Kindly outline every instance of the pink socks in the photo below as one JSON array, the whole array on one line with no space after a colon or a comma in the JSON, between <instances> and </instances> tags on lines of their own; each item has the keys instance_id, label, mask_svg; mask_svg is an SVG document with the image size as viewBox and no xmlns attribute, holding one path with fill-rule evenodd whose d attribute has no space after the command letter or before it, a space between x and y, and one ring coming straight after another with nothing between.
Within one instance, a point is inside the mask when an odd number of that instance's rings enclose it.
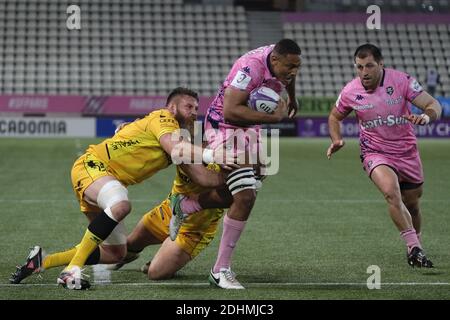
<instances>
[{"instance_id":1,"label":"pink socks","mask_svg":"<svg viewBox=\"0 0 450 320\"><path fill-rule=\"evenodd\" d=\"M232 219L225 215L223 222L223 231L221 240L217 259L212 272L216 273L220 271L220 268L229 268L231 264L231 257L234 249L246 224L246 221L241 221Z\"/></svg>"},{"instance_id":2,"label":"pink socks","mask_svg":"<svg viewBox=\"0 0 450 320\"><path fill-rule=\"evenodd\" d=\"M400 233L401 236L404 240L405 241L408 248L408 253L410 252L413 247L417 247L422 248L415 230L414 228L410 228L405 230Z\"/></svg>"}]
</instances>

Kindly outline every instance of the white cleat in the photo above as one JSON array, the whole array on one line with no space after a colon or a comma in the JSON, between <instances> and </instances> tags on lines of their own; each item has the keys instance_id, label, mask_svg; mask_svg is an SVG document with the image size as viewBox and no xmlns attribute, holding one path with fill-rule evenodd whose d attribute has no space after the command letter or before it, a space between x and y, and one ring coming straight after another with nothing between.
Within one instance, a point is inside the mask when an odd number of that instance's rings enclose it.
<instances>
[{"instance_id":1,"label":"white cleat","mask_svg":"<svg viewBox=\"0 0 450 320\"><path fill-rule=\"evenodd\" d=\"M172 216L169 225L169 234L171 241L175 241L177 236L179 232L179 230L187 216L189 216L187 214L183 213L180 206L181 200L185 198L186 197L180 194L173 194L169 196L170 202L170 206L172 214Z\"/></svg>"},{"instance_id":2,"label":"white cleat","mask_svg":"<svg viewBox=\"0 0 450 320\"><path fill-rule=\"evenodd\" d=\"M57 284L61 284L64 288L72 290L83 290L88 289L90 288L90 284L87 280L83 279L82 270L77 266L73 266L71 269L62 271L57 279Z\"/></svg>"},{"instance_id":3,"label":"white cleat","mask_svg":"<svg viewBox=\"0 0 450 320\"><path fill-rule=\"evenodd\" d=\"M236 279L236 273L232 272L230 268L221 268L219 272L218 273L214 273L212 269L211 270L209 277L209 281L211 284L224 289L245 289Z\"/></svg>"}]
</instances>

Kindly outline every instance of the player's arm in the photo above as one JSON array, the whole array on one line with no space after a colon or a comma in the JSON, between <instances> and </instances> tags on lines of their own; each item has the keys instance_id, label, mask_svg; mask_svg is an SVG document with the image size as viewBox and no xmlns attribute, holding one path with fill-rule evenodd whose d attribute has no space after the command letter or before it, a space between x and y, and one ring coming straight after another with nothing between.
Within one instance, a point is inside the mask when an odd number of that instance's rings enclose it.
<instances>
[{"instance_id":1,"label":"player's arm","mask_svg":"<svg viewBox=\"0 0 450 320\"><path fill-rule=\"evenodd\" d=\"M245 91L229 87L225 90L224 97L224 107L223 109L225 121L234 125L251 125L267 123L277 123L281 121L285 115L286 109L286 102L281 98L278 106L273 114L269 114L264 112L260 112L253 110L246 105L249 97L249 93Z\"/></svg>"},{"instance_id":2,"label":"player's arm","mask_svg":"<svg viewBox=\"0 0 450 320\"><path fill-rule=\"evenodd\" d=\"M203 187L208 188L215 188L225 184L225 181L223 177L222 173L209 170L202 164L181 164L180 166L183 171L191 178L193 182Z\"/></svg>"},{"instance_id":3,"label":"player's arm","mask_svg":"<svg viewBox=\"0 0 450 320\"><path fill-rule=\"evenodd\" d=\"M182 139L178 131L163 134L159 139L160 144L163 149L171 158L174 164L191 164L214 163L220 164L222 168L229 170L239 168L239 165L235 164L240 154L235 154L231 151L227 151L224 145L220 145L215 149L202 148L187 141L187 139Z\"/></svg>"},{"instance_id":4,"label":"player's arm","mask_svg":"<svg viewBox=\"0 0 450 320\"><path fill-rule=\"evenodd\" d=\"M345 119L348 114L343 114L338 111L336 107L333 107L329 115L328 122L330 138L331 138L331 144L327 151L327 156L329 160L332 154L336 152L343 147L345 143L342 137L341 132L341 122Z\"/></svg>"},{"instance_id":5,"label":"player's arm","mask_svg":"<svg viewBox=\"0 0 450 320\"><path fill-rule=\"evenodd\" d=\"M166 133L161 136L159 140L161 146L165 152L171 156L173 163L177 164L186 163L201 163L202 161L207 162L214 162L214 152L215 151L211 150L212 154L205 155L202 153L206 150L189 142L179 138L181 137L178 131ZM203 158L209 156L208 160Z\"/></svg>"},{"instance_id":6,"label":"player's arm","mask_svg":"<svg viewBox=\"0 0 450 320\"><path fill-rule=\"evenodd\" d=\"M412 123L419 125L425 125L432 121L438 120L441 116L442 108L437 100L429 94L424 91L418 95L415 99L410 101L424 112L420 115L416 115L412 114L405 117Z\"/></svg>"},{"instance_id":7,"label":"player's arm","mask_svg":"<svg viewBox=\"0 0 450 320\"><path fill-rule=\"evenodd\" d=\"M289 118L292 118L297 114L298 110L298 103L296 98L295 89L296 77L294 77L290 83L286 86L286 90L288 94L289 99L287 107L288 107L288 114Z\"/></svg>"}]
</instances>

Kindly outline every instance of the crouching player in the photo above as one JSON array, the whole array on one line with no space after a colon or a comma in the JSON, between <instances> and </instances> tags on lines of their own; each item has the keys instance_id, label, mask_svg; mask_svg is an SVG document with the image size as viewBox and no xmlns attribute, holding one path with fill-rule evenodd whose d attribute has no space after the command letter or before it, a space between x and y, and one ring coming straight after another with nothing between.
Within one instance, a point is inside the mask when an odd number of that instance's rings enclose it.
<instances>
[{"instance_id":1,"label":"crouching player","mask_svg":"<svg viewBox=\"0 0 450 320\"><path fill-rule=\"evenodd\" d=\"M159 280L171 278L182 268L208 246L215 236L220 218L224 215L224 209L206 209L186 218L175 241L171 241L169 237L169 223L172 217L171 208L171 195L163 202L145 214L127 238L127 244L128 254L122 263L111 265L109 269L119 269L125 264L137 259L141 250L150 245L162 244L160 248L152 259L140 268L152 280ZM194 196L207 190L192 181L179 165L177 168L177 174L170 194L180 194L188 196ZM221 202L223 207L227 207L232 203L232 198L226 199L224 195L215 194L218 191L212 190L210 195ZM215 164L209 164L207 169L219 172L221 168Z\"/></svg>"}]
</instances>

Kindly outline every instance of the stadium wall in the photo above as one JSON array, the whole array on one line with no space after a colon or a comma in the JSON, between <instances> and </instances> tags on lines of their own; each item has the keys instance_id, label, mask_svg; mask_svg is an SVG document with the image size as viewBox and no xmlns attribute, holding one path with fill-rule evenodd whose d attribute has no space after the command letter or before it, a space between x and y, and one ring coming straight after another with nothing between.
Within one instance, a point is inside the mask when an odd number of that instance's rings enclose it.
<instances>
[{"instance_id":1,"label":"stadium wall","mask_svg":"<svg viewBox=\"0 0 450 320\"><path fill-rule=\"evenodd\" d=\"M123 122L129 122L135 120L137 116L133 117L28 117L4 117L0 119L0 138L17 137L34 137L38 138L47 137L108 137L113 135L116 127ZM264 128L280 130L280 136L301 137L328 137L328 126L327 117L311 117L307 118L287 119L281 123L268 126L263 126ZM450 138L450 119L446 119L434 122L427 126L416 126L416 135L420 138ZM359 124L355 118L345 119L342 128L343 137L358 137L359 133Z\"/></svg>"},{"instance_id":2,"label":"stadium wall","mask_svg":"<svg viewBox=\"0 0 450 320\"><path fill-rule=\"evenodd\" d=\"M96 97L80 96L10 95L8 96L0 96L0 137L107 137L113 135L115 128L122 122L132 121L164 106L166 97L158 96L103 96ZM301 101L301 117L294 119L287 119L281 123L263 126L272 129L280 129L280 136L317 137L328 137L327 116L330 108L335 100L325 99L321 101L307 100ZM423 127L416 127L416 133L418 137L450 138L450 119L444 119ZM347 137L357 137L359 133L359 126L355 118L349 118L344 122L343 135ZM213 97L200 97L200 119L204 116L205 112ZM450 98L438 98L443 107L445 117L450 117ZM422 111L412 108L417 114Z\"/></svg>"},{"instance_id":3,"label":"stadium wall","mask_svg":"<svg viewBox=\"0 0 450 320\"><path fill-rule=\"evenodd\" d=\"M17 113L25 115L44 115L50 113L67 113L84 116L99 115L105 116L112 115L143 115L160 108L164 107L166 102L166 97L162 96L80 96L70 95L64 96L42 95L2 95L0 98L0 113ZM199 111L200 114L205 114L207 108L212 100L212 97L200 96Z\"/></svg>"}]
</instances>

